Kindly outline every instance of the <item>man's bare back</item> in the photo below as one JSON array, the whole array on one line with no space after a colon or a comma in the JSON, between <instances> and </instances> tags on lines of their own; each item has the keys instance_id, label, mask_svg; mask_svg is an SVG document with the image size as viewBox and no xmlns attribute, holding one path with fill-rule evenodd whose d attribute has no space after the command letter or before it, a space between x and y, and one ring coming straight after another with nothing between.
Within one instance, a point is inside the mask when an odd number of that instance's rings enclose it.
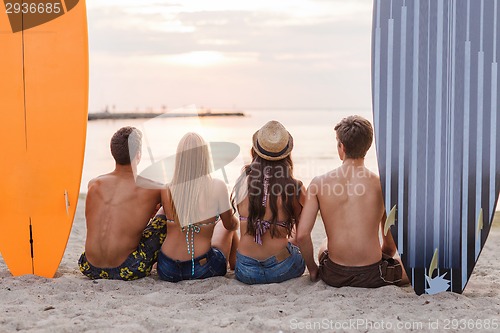
<instances>
[{"instance_id":1,"label":"man's bare back","mask_svg":"<svg viewBox=\"0 0 500 333\"><path fill-rule=\"evenodd\" d=\"M120 129L111 138L110 147L111 153L116 162L114 171L89 181L85 213L87 225L87 233L85 251L80 257L78 264L81 272L86 276L92 279L115 279L129 281L148 276L157 260L158 253L166 236L167 229L165 220L158 216L152 217L158 209L161 202L161 185L137 175L137 166L141 160L142 133L134 127L127 126Z\"/></svg>"},{"instance_id":2,"label":"man's bare back","mask_svg":"<svg viewBox=\"0 0 500 333\"><path fill-rule=\"evenodd\" d=\"M385 211L380 181L378 177L364 166L364 158L372 143L373 129L368 120L358 116L349 116L334 127L337 134L337 147L342 166L314 179L309 186L297 233L298 241L309 271L311 280L315 281L319 277L328 284L334 286L377 287L401 282L401 264L392 258L396 252L396 247L390 233L382 236L382 246L379 237ZM320 248L318 256L320 268L314 260L314 252L311 235L318 211L321 215L327 235L325 242Z\"/></svg>"},{"instance_id":3,"label":"man's bare back","mask_svg":"<svg viewBox=\"0 0 500 333\"><path fill-rule=\"evenodd\" d=\"M142 233L161 200L159 186L155 189L147 188L137 185L132 170L125 170L119 169L94 179L89 182L86 204L87 236L85 250L88 259L94 266L107 268L119 266L138 246Z\"/></svg>"},{"instance_id":4,"label":"man's bare back","mask_svg":"<svg viewBox=\"0 0 500 333\"><path fill-rule=\"evenodd\" d=\"M333 262L346 266L360 266L369 265L379 261L382 256L382 251L379 238L379 229L384 213L384 206L379 178L365 167L362 160L348 160L340 167L324 175L315 178L310 186L311 191L317 189L316 196L328 239L327 246L330 258ZM386 244L389 252L393 252L388 244Z\"/></svg>"}]
</instances>

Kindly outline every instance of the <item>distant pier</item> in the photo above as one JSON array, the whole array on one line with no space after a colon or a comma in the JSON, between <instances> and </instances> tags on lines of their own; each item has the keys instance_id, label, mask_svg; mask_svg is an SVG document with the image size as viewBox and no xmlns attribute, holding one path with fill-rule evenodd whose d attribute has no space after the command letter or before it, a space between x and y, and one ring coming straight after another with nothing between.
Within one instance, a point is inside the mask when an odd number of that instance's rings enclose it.
<instances>
[{"instance_id":1,"label":"distant pier","mask_svg":"<svg viewBox=\"0 0 500 333\"><path fill-rule=\"evenodd\" d=\"M242 112L211 112L189 113L172 113L136 112L106 112L90 113L88 115L88 121L97 120L109 120L132 119L149 119L158 117L165 118L195 117L243 117L246 115Z\"/></svg>"}]
</instances>

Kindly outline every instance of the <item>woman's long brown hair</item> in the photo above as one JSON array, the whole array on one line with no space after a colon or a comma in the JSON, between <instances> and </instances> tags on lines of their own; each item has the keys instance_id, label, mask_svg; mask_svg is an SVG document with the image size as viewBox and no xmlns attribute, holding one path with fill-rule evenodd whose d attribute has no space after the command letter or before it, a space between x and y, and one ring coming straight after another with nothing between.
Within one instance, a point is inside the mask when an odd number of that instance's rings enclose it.
<instances>
[{"instance_id":1,"label":"woman's long brown hair","mask_svg":"<svg viewBox=\"0 0 500 333\"><path fill-rule=\"evenodd\" d=\"M302 183L293 178L293 163L290 155L281 160L275 161L268 161L255 154L252 148L252 162L244 167L242 174L239 178L233 191L231 196L232 206L236 211L237 198L243 199L238 191L245 187L249 200L249 211L247 223L247 234L255 236L256 229L255 222L263 219L266 211L266 207L270 207L272 214L270 232L272 238L281 236L277 228L276 224L278 217L278 213L281 208L284 213L287 232L287 236L290 237L297 218L294 212L294 205L298 204L298 199ZM263 207L265 177L268 177L268 190L267 205ZM278 198L282 199L280 207L278 205ZM244 184L245 180L248 184Z\"/></svg>"}]
</instances>

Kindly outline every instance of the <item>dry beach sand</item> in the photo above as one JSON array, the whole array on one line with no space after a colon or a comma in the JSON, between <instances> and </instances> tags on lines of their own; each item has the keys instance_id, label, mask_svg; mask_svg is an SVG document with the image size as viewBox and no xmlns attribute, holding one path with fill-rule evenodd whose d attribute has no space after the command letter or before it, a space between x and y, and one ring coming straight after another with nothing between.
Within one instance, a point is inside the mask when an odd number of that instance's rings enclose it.
<instances>
[{"instance_id":1,"label":"dry beach sand","mask_svg":"<svg viewBox=\"0 0 500 333\"><path fill-rule=\"evenodd\" d=\"M80 200L76 218L66 252L56 277L49 279L32 276L12 277L0 257L0 332L26 331L77 332L83 331L112 332L150 331L159 332L277 332L322 331L375 332L398 331L402 327L413 327L415 331L426 331L469 332L476 328L481 332L486 327L500 325L500 260L497 255L500 249L500 214L497 214L496 222L470 281L463 295L447 293L431 296L416 296L410 287L400 288L391 286L373 290L349 288L336 289L326 286L323 282L311 283L307 275L281 284L246 286L236 280L232 271L227 276L198 281L188 281L175 284L159 281L155 271L151 277L132 282L110 281L104 280L90 281L78 271L77 261L83 249L85 236L84 201ZM324 236L322 224L317 222L312 241L318 246ZM452 322L454 318L462 322Z\"/></svg>"}]
</instances>

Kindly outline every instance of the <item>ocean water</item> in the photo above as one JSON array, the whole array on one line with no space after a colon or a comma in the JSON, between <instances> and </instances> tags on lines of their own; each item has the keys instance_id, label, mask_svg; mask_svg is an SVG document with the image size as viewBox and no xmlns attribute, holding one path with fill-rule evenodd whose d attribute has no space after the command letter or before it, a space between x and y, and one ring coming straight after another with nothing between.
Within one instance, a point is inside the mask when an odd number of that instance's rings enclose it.
<instances>
[{"instance_id":1,"label":"ocean water","mask_svg":"<svg viewBox=\"0 0 500 333\"><path fill-rule=\"evenodd\" d=\"M294 165L294 176L308 185L312 178L339 166L341 162L337 153L334 126L343 118L350 115L357 114L372 121L372 115L370 110L242 110L247 117L166 118L162 118L143 120L102 120L89 122L87 132L87 140L84 165L80 192L86 193L88 181L99 175L112 171L114 167L114 162L109 149L109 142L113 133L123 126L133 126L138 128L144 133L142 158L139 168L139 173L157 161L175 155L177 145L181 137L188 132L197 132L203 136L207 142L230 142L240 146L240 152L237 158L224 168L231 187L239 175L244 164L250 162L250 154L252 135L269 120L278 120L284 125L294 138L294 148L292 154ZM366 156L366 166L378 174L375 146L373 144ZM213 176L223 179L222 170L214 170Z\"/></svg>"},{"instance_id":2,"label":"ocean water","mask_svg":"<svg viewBox=\"0 0 500 333\"><path fill-rule=\"evenodd\" d=\"M91 179L114 170L114 162L108 145L112 136L122 126L135 126L144 133L142 159L138 169L139 173L156 162L175 155L177 145L182 136L188 132L198 132L209 142L228 142L236 144L240 149L239 155L223 169L227 173L228 186L232 188L244 165L250 161L250 152L253 134L268 121L273 120L280 121L294 137L294 147L292 154L294 165L294 176L307 186L314 176L323 174L341 165L337 152L334 127L342 118L356 114L364 117L373 123L373 118L370 110L241 110L247 115L243 117L168 118L124 120L104 120L88 122L86 150L80 192L86 193L88 183ZM378 175L378 169L375 145L374 143L366 155L365 165ZM224 179L222 170L214 170L213 177ZM193 112L191 108L186 112Z\"/></svg>"}]
</instances>

